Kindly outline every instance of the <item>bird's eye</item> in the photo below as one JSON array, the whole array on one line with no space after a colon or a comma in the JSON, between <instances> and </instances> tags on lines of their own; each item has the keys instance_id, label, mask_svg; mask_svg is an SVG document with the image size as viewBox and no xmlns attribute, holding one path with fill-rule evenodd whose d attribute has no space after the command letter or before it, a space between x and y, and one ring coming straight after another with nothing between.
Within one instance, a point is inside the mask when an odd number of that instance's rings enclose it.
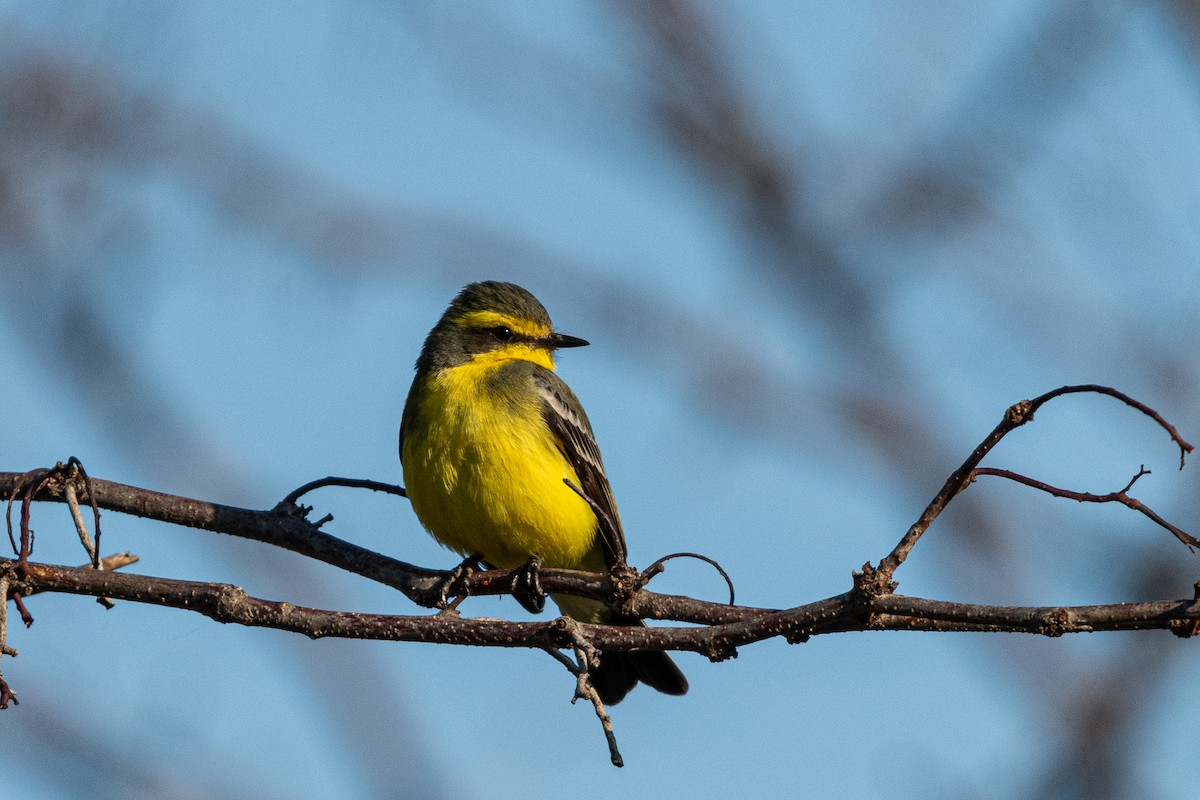
<instances>
[{"instance_id":1,"label":"bird's eye","mask_svg":"<svg viewBox=\"0 0 1200 800\"><path fill-rule=\"evenodd\" d=\"M510 342L514 338L514 334L512 330L505 326L498 326L491 329L492 336L499 342Z\"/></svg>"}]
</instances>

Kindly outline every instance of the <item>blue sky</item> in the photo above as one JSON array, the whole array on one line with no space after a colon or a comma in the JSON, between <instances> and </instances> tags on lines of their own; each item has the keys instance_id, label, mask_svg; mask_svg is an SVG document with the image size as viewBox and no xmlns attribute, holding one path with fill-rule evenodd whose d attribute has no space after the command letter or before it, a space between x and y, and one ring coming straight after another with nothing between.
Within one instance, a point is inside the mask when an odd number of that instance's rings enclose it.
<instances>
[{"instance_id":1,"label":"blue sky","mask_svg":"<svg viewBox=\"0 0 1200 800\"><path fill-rule=\"evenodd\" d=\"M1196 300L1200 290L1200 118L1195 41L1170 6L892 3L680 5L714 38L707 80L664 68L634 7L608 4L216 3L0 3L0 73L110 115L73 117L4 146L11 192L1 265L10 290L1 308L5 470L22 470L78 455L94 476L262 509L301 483L332 473L400 481L394 437L422 337L463 283L484 277L517 281L542 298L560 328L594 344L562 355L559 369L589 409L637 564L683 549L718 558L747 604L788 607L847 590L851 571L886 554L945 479L1011 403L1066 383L1107 382L1144 400L1199 439ZM1195 644L1168 637L855 634L755 645L724 664L680 654L693 689L683 700L640 690L612 711L627 768L611 769L598 727L560 666L538 652L309 640L126 603L106 614L84 598L36 597L36 626L11 634L22 656L2 666L23 704L4 713L17 745L0 754L6 785L36 797L318 797L575 795L872 797L1055 796L1056 754L1072 752L1077 713L1090 696L1128 692L1140 709L1121 748L1126 785L1162 798L1191 797L1197 770L1175 755L1195 716L1187 703ZM1171 537L1125 509L1082 507L984 480L964 493L897 574L905 594L996 603L1085 603L1189 596L1197 562ZM1197 479L1159 430L1107 398L1070 398L1048 407L989 462L1079 490L1112 491L1146 464L1138 497L1195 533ZM106 546L139 553L143 573L236 583L255 595L344 610L415 613L402 596L263 547L108 514ZM336 517L328 532L416 564L449 567L458 560L427 537L402 499L329 489L307 500ZM736 99L734 129L754 134L749 152L776 184L740 184L735 167L687 147L665 119L705 119L707 92ZM38 558L78 563L65 510L37 510ZM719 599L724 585L705 567L675 562L654 588ZM471 615L524 617L513 601L478 598L462 607ZM21 106L5 103L0 130L22 130ZM71 121L97 137L82 146L64 133ZM788 214L773 230L765 208Z\"/></svg>"}]
</instances>

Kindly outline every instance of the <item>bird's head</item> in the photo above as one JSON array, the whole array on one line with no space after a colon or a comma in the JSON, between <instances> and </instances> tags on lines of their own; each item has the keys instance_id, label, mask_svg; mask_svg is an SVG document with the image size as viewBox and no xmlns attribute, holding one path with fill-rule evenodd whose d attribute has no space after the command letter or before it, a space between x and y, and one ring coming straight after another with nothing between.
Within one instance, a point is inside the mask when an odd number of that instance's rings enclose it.
<instances>
[{"instance_id":1,"label":"bird's head","mask_svg":"<svg viewBox=\"0 0 1200 800\"><path fill-rule=\"evenodd\" d=\"M545 308L530 292L515 284L495 281L471 283L456 296L427 339L417 366L438 369L481 360L493 361L528 360L549 369L554 370L553 351L558 348L586 346L588 342L580 338L556 332Z\"/></svg>"}]
</instances>

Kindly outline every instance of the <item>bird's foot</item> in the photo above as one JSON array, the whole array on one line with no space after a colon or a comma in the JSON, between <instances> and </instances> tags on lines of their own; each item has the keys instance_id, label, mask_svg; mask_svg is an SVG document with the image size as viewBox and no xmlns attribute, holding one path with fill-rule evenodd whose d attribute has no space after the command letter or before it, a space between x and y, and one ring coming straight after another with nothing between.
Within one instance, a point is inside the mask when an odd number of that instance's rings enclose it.
<instances>
[{"instance_id":1,"label":"bird's foot","mask_svg":"<svg viewBox=\"0 0 1200 800\"><path fill-rule=\"evenodd\" d=\"M528 611L535 614L541 613L545 608L546 596L540 584L539 571L541 567L541 558L535 554L521 567L514 571L510 591L520 604Z\"/></svg>"},{"instance_id":2,"label":"bird's foot","mask_svg":"<svg viewBox=\"0 0 1200 800\"><path fill-rule=\"evenodd\" d=\"M482 556L478 554L474 554L464 559L460 564L450 571L445 579L439 583L436 589L436 607L441 610L454 610L469 594L466 581L479 567Z\"/></svg>"}]
</instances>

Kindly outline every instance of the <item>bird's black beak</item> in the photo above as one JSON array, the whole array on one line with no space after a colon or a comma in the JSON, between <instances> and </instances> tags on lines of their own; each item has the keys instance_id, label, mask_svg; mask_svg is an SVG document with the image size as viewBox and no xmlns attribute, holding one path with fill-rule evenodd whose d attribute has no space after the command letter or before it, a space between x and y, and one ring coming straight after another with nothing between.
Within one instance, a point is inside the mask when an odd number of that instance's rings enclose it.
<instances>
[{"instance_id":1,"label":"bird's black beak","mask_svg":"<svg viewBox=\"0 0 1200 800\"><path fill-rule=\"evenodd\" d=\"M586 346L590 344L587 340L553 331L548 338L548 343L551 348L565 348Z\"/></svg>"}]
</instances>

